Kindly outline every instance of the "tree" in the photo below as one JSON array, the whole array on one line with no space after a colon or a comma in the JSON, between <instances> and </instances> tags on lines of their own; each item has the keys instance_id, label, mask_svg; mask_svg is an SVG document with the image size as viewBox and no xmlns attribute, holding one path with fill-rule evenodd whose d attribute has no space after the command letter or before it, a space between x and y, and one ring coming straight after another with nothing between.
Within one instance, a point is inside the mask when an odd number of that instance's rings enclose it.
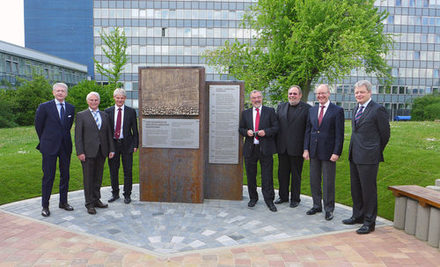
<instances>
[{"instance_id":1,"label":"tree","mask_svg":"<svg viewBox=\"0 0 440 267\"><path fill-rule=\"evenodd\" d=\"M411 113L411 120L419 121L430 120L440 119L440 95L436 94L434 95L426 95L422 97L416 98L413 103Z\"/></svg>"},{"instance_id":2,"label":"tree","mask_svg":"<svg viewBox=\"0 0 440 267\"><path fill-rule=\"evenodd\" d=\"M256 4L252 5L243 18L243 25L253 33L251 43L226 42L224 46L212 51L207 51L204 55L208 64L215 67L219 70L228 70L230 75L237 79L245 81L247 90L266 90L272 100L280 100L285 97L287 89L294 84L301 86L303 90L303 99L307 99L311 84L318 81L320 77L325 77L330 83L349 74L352 69L362 69L368 73L373 73L387 81L391 78L390 72L384 56L388 51L392 42L391 37L383 32L384 26L382 22L387 16L386 11L380 11L374 7L374 0L259 0Z\"/></svg>"},{"instance_id":3,"label":"tree","mask_svg":"<svg viewBox=\"0 0 440 267\"><path fill-rule=\"evenodd\" d=\"M95 81L83 80L76 85L70 88L68 92L68 96L66 97L66 101L67 101L75 106L75 111L78 112L88 108L88 105L86 99L87 94L93 91L98 92L100 96L100 109L105 109L113 104L113 97L112 99L113 94L114 86L111 84L103 86L95 83Z\"/></svg>"},{"instance_id":4,"label":"tree","mask_svg":"<svg viewBox=\"0 0 440 267\"><path fill-rule=\"evenodd\" d=\"M123 30L117 27L113 30L109 32L111 33L100 32L100 36L105 45L101 48L104 54L110 62L110 66L107 70L102 64L94 58L96 69L99 73L107 78L110 84L114 84L115 85L119 82L122 70L128 60L127 51L127 39Z\"/></svg>"}]
</instances>

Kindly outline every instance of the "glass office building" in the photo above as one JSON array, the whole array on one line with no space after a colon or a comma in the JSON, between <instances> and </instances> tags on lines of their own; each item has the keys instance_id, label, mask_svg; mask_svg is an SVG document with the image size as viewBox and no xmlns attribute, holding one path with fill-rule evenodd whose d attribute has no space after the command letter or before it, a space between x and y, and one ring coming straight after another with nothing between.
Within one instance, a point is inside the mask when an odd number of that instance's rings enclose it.
<instances>
[{"instance_id":1,"label":"glass office building","mask_svg":"<svg viewBox=\"0 0 440 267\"><path fill-rule=\"evenodd\" d=\"M69 87L74 85L87 78L87 66L76 63L37 51L12 44L6 42L0 41L0 88L6 88L9 86L15 87L17 81L17 77L31 81L33 73L35 73L43 76L52 83L59 82L65 82Z\"/></svg>"},{"instance_id":2,"label":"glass office building","mask_svg":"<svg viewBox=\"0 0 440 267\"><path fill-rule=\"evenodd\" d=\"M128 40L129 62L123 72L122 80L128 92L128 104L137 107L138 91L138 67L149 66L205 66L208 80L228 79L227 75L221 75L206 65L200 55L204 50L222 46L226 40L232 41L236 38L243 42L250 42L250 31L241 27L241 20L246 9L257 0L184 0L178 1L156 0L92 0L93 32L93 54L98 61L108 65L108 61L103 55L100 31L108 32L116 26L124 30ZM358 80L367 79L373 82L373 99L387 107L392 115L405 115L411 107L412 99L430 93L438 92L439 84L440 52L440 0L379 0L374 4L381 10L387 10L390 14L384 23L386 32L394 34L395 46L387 58L392 70L394 81L390 87L382 86L376 79L360 71L354 71L345 79L330 85L333 91L332 100L345 109L347 117L351 116L350 111L354 106L353 85ZM39 8L48 8L56 2L57 6L66 3L90 1L39 0ZM59 47L56 43L47 43L59 50L80 51L84 48L74 43ZM65 12L64 16L74 19L77 13L58 8L56 12ZM63 40L70 37L70 32L58 32L57 36ZM42 43L45 35L50 33L40 30L39 37ZM26 2L34 2L29 0L25 0L25 22L30 13L26 11ZM95 80L100 81L106 80L95 72ZM26 28L26 42L31 29ZM315 97L310 93L309 99L312 103ZM81 16L77 21L86 21ZM90 36L85 31L80 34ZM93 64L91 56L88 64ZM51 30L57 27L47 28Z\"/></svg>"}]
</instances>

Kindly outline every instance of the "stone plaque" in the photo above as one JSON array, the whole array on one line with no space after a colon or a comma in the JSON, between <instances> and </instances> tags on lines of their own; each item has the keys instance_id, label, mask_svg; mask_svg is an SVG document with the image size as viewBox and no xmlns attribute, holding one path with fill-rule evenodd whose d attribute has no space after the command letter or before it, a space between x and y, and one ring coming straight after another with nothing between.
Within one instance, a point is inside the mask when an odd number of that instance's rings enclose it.
<instances>
[{"instance_id":1,"label":"stone plaque","mask_svg":"<svg viewBox=\"0 0 440 267\"><path fill-rule=\"evenodd\" d=\"M239 164L239 135L238 130L239 126L240 106L240 86L236 84L234 85L222 85L209 85L209 92L209 164Z\"/></svg>"},{"instance_id":2,"label":"stone plaque","mask_svg":"<svg viewBox=\"0 0 440 267\"><path fill-rule=\"evenodd\" d=\"M158 69L151 68L141 76L142 79L141 84L145 87L142 91L142 116L157 116L190 115L195 116L199 114L199 69L168 68L166 72L159 68Z\"/></svg>"},{"instance_id":3,"label":"stone plaque","mask_svg":"<svg viewBox=\"0 0 440 267\"><path fill-rule=\"evenodd\" d=\"M142 147L157 148L180 148L199 149L199 119L148 119L142 118Z\"/></svg>"}]
</instances>

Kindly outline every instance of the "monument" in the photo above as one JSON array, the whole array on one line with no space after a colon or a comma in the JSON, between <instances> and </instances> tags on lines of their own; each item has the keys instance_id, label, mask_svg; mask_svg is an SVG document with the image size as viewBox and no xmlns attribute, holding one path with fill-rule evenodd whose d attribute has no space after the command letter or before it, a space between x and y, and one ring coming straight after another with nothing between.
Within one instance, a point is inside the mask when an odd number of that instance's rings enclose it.
<instances>
[{"instance_id":1,"label":"monument","mask_svg":"<svg viewBox=\"0 0 440 267\"><path fill-rule=\"evenodd\" d=\"M205 70L201 67L148 67L139 69L139 120L141 140L139 163L140 201L178 202L201 203L204 198L229 199L242 199L242 176L243 172L241 152L241 144L242 140L238 135L238 124L243 102L244 82L205 82Z\"/></svg>"}]
</instances>

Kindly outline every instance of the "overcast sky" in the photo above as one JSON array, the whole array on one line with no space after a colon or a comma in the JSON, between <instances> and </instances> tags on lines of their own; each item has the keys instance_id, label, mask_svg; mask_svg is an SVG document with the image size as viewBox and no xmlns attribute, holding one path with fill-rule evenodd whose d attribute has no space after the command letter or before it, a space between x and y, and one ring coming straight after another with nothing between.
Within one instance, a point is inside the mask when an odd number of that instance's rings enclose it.
<instances>
[{"instance_id":1,"label":"overcast sky","mask_svg":"<svg viewBox=\"0 0 440 267\"><path fill-rule=\"evenodd\" d=\"M24 23L23 4L23 0L0 0L0 40L22 46L24 46Z\"/></svg>"}]
</instances>

